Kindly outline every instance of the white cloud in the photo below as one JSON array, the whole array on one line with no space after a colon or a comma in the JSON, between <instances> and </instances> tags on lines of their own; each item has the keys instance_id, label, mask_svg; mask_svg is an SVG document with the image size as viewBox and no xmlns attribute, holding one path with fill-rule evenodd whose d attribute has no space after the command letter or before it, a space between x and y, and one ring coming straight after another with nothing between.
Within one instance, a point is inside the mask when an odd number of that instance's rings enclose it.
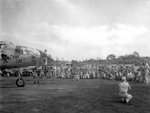
<instances>
[{"instance_id":1,"label":"white cloud","mask_svg":"<svg viewBox=\"0 0 150 113\"><path fill-rule=\"evenodd\" d=\"M13 35L15 38L15 43L19 42L19 43L30 47L37 48L43 50L46 48L51 55L52 53L52 56L63 57L70 60L73 59L93 58L100 57L104 58L109 54L113 53L117 55L131 53L133 52L130 52L136 50L136 47L133 48L129 50L126 46L127 45L131 45L135 43L135 41L136 37L149 31L146 27L142 26L138 26L134 27L130 25L121 24L117 24L115 28L111 28L111 26L106 25L94 27L92 28L82 27L73 27L65 25L51 25L44 23L43 24L39 24L38 26L31 27L31 29L34 28L31 33L27 33L29 34L25 36L21 32L20 34L16 32ZM12 33L8 38L12 37Z\"/></svg>"},{"instance_id":2,"label":"white cloud","mask_svg":"<svg viewBox=\"0 0 150 113\"><path fill-rule=\"evenodd\" d=\"M66 59L80 59L85 58L100 57L105 58L108 54L113 53L118 55L122 54L126 54L130 53L135 50L142 52L144 50L139 47L147 47L147 53L149 53L149 46L147 46L149 41L150 15L150 6L149 1L133 0L112 0L114 1L106 0L83 0L79 1L75 0L36 0L36 2L33 0L25 0L23 3L17 0L9 1L11 0L6 0L2 2L1 13L2 20L1 37L2 40L6 40L14 42L14 43L40 49L42 50L47 49L52 56L63 57ZM140 36L140 38L147 37L145 40L138 41L138 43L135 43L136 39Z\"/></svg>"},{"instance_id":3,"label":"white cloud","mask_svg":"<svg viewBox=\"0 0 150 113\"><path fill-rule=\"evenodd\" d=\"M56 26L58 25L51 26L54 32L58 32L62 40L66 40L69 42L66 44L60 45L58 42L57 44L55 43L50 45L49 47L53 48L55 50L60 52L60 54L58 52L57 54L62 55L64 57L68 59L72 58L70 59L76 58L77 60L77 55L79 54L78 58L80 59L92 56L90 57L95 57L95 58L99 56L103 58L105 58L108 54L113 53L119 55L119 54L123 54L132 53L127 47L126 49L126 45L130 45L134 44L135 38L139 35L149 31L146 27L142 26L133 27L133 26L122 24L118 24L114 30L113 27L110 31L109 26L101 26L93 28L78 27L64 26ZM134 48L132 48L132 51L134 51Z\"/></svg>"},{"instance_id":4,"label":"white cloud","mask_svg":"<svg viewBox=\"0 0 150 113\"><path fill-rule=\"evenodd\" d=\"M116 28L117 29L113 29L109 30L109 26L101 26L93 28L78 27L62 26L54 26L54 29L60 33L63 39L69 40L69 41L77 43L82 43L92 45L98 46L101 45L106 45L114 43L115 44L125 44L132 43L132 42L136 36L143 33L148 31L148 29L146 27L142 26L133 27L133 26L122 24L118 24ZM112 35L113 39L114 40L112 40L107 37L111 37ZM114 36L116 37L113 37Z\"/></svg>"}]
</instances>

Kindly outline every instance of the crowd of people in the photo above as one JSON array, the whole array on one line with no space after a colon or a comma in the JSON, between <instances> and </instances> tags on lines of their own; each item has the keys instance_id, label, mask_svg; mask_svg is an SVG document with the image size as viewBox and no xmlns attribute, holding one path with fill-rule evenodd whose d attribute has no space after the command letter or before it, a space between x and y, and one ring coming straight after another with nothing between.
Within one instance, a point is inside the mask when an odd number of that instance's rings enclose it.
<instances>
[{"instance_id":1,"label":"crowd of people","mask_svg":"<svg viewBox=\"0 0 150 113\"><path fill-rule=\"evenodd\" d=\"M121 80L121 78L125 76L128 82L129 81L142 82L148 84L150 81L150 68L148 63L144 63L139 66L131 65L98 65L100 66L94 65L88 65L74 66L70 64L71 65L53 66L48 66L45 68L44 66L44 69L40 69L40 71L39 72L36 68L36 71L40 77L45 76L48 78L52 79L56 78L71 79L75 80L84 79L97 79L101 78L102 79L113 80L117 80L117 81Z\"/></svg>"},{"instance_id":2,"label":"crowd of people","mask_svg":"<svg viewBox=\"0 0 150 113\"><path fill-rule=\"evenodd\" d=\"M127 81L132 81L144 83L148 84L150 81L150 67L148 63L141 63L141 65L136 66L133 64L126 65L124 64L98 64L87 64L82 63L78 64L69 63L63 64L58 65L48 66L47 54L47 50L44 50L43 57L43 62L41 67L35 67L32 71L32 73L34 80L38 80L33 82L37 84L39 80L36 78L41 78L44 76L45 76L49 79L59 78L68 79L78 80L81 79L100 79L115 80L120 81L122 77L126 77Z\"/></svg>"}]
</instances>

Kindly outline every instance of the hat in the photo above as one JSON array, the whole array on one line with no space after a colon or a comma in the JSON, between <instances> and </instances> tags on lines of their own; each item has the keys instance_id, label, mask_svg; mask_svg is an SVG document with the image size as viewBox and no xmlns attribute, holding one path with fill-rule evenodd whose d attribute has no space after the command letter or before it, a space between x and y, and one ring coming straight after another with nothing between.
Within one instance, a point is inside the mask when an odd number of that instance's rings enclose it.
<instances>
[{"instance_id":1,"label":"hat","mask_svg":"<svg viewBox=\"0 0 150 113\"><path fill-rule=\"evenodd\" d=\"M126 76L122 77L122 81L126 81L126 77L124 77Z\"/></svg>"}]
</instances>

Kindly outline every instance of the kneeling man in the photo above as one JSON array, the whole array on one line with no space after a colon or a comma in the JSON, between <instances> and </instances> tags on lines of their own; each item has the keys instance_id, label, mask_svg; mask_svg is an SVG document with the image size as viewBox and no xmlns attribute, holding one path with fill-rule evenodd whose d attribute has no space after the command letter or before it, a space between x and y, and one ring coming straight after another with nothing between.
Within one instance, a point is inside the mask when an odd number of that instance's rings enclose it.
<instances>
[{"instance_id":1,"label":"kneeling man","mask_svg":"<svg viewBox=\"0 0 150 113\"><path fill-rule=\"evenodd\" d=\"M128 94L128 89L131 89L131 87L128 82L127 83L126 77L122 77L122 81L124 81L120 83L119 86L119 96L121 97L122 101L127 103L132 99L132 95Z\"/></svg>"}]
</instances>

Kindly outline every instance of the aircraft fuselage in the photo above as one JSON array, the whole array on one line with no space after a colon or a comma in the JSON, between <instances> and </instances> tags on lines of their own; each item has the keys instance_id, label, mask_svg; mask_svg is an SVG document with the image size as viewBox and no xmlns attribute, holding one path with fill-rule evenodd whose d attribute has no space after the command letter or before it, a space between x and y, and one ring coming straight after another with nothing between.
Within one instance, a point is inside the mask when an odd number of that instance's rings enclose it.
<instances>
[{"instance_id":1,"label":"aircraft fuselage","mask_svg":"<svg viewBox=\"0 0 150 113\"><path fill-rule=\"evenodd\" d=\"M34 49L27 47L23 46L15 45L14 44L10 42L0 41L0 69L5 69L14 68L18 68L30 66L35 66L37 65L39 60L41 56L40 52L36 49Z\"/></svg>"}]
</instances>

